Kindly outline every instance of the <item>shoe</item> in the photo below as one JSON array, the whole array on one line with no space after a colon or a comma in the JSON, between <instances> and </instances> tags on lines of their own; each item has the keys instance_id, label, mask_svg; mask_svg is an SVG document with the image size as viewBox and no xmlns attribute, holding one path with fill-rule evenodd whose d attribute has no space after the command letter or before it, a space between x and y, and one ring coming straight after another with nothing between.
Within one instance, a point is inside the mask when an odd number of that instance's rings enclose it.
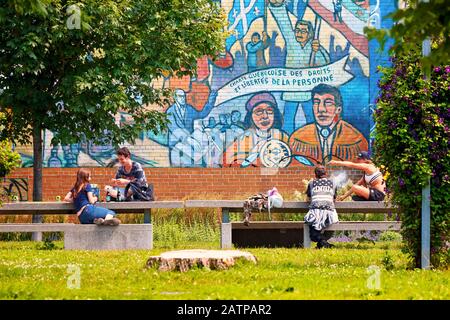
<instances>
[{"instance_id":1,"label":"shoe","mask_svg":"<svg viewBox=\"0 0 450 320\"><path fill-rule=\"evenodd\" d=\"M105 221L103 218L95 218L93 222L95 223L93 224L99 225L103 225Z\"/></svg>"},{"instance_id":2,"label":"shoe","mask_svg":"<svg viewBox=\"0 0 450 320\"><path fill-rule=\"evenodd\" d=\"M322 247L327 248L333 248L334 246L334 245L330 243L325 240L320 241L322 242Z\"/></svg>"},{"instance_id":3,"label":"shoe","mask_svg":"<svg viewBox=\"0 0 450 320\"><path fill-rule=\"evenodd\" d=\"M113 218L105 220L104 221L103 225L116 226L120 224L122 222L117 218Z\"/></svg>"},{"instance_id":4,"label":"shoe","mask_svg":"<svg viewBox=\"0 0 450 320\"><path fill-rule=\"evenodd\" d=\"M316 250L317 249L321 249L323 247L323 243L324 242L321 241L317 242Z\"/></svg>"}]
</instances>

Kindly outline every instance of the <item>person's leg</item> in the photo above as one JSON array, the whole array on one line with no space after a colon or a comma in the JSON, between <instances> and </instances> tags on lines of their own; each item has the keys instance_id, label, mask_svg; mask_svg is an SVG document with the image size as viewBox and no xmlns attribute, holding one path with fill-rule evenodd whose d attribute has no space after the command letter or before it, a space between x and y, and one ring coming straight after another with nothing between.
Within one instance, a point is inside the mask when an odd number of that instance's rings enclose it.
<instances>
[{"instance_id":1,"label":"person's leg","mask_svg":"<svg viewBox=\"0 0 450 320\"><path fill-rule=\"evenodd\" d=\"M312 225L309 225L309 237L311 240L312 241L317 242L317 246L319 246L319 245L322 240L322 233L314 228Z\"/></svg>"},{"instance_id":2,"label":"person's leg","mask_svg":"<svg viewBox=\"0 0 450 320\"><path fill-rule=\"evenodd\" d=\"M92 215L94 218L94 223L102 224L107 225L116 225L120 224L120 220L116 218L115 217L116 213L113 211L109 209L101 207L91 206L93 207L92 211Z\"/></svg>"},{"instance_id":3,"label":"person's leg","mask_svg":"<svg viewBox=\"0 0 450 320\"><path fill-rule=\"evenodd\" d=\"M81 224L90 224L94 223L94 216L92 215L90 205L88 205L78 217L79 220Z\"/></svg>"},{"instance_id":4,"label":"person's leg","mask_svg":"<svg viewBox=\"0 0 450 320\"><path fill-rule=\"evenodd\" d=\"M369 188L370 192L369 199L367 200L372 201L383 201L385 197L385 194L377 189Z\"/></svg>"},{"instance_id":5,"label":"person's leg","mask_svg":"<svg viewBox=\"0 0 450 320\"><path fill-rule=\"evenodd\" d=\"M353 185L351 189L352 189L353 193L354 193L358 196L363 198L368 201L370 193L369 190L369 189L363 186L355 185Z\"/></svg>"}]
</instances>

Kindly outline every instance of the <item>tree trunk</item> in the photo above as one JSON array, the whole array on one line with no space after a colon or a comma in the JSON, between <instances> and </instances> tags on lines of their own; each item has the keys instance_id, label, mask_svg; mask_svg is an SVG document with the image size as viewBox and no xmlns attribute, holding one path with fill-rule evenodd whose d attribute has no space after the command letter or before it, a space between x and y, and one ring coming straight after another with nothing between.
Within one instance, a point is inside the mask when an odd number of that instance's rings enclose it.
<instances>
[{"instance_id":1,"label":"tree trunk","mask_svg":"<svg viewBox=\"0 0 450 320\"><path fill-rule=\"evenodd\" d=\"M42 165L43 161L42 142L42 138L41 125L35 121L33 131L33 201L42 201ZM32 241L42 241L42 232L33 232L32 235ZM32 220L33 223L42 223L42 215L33 215Z\"/></svg>"},{"instance_id":2,"label":"tree trunk","mask_svg":"<svg viewBox=\"0 0 450 320\"><path fill-rule=\"evenodd\" d=\"M146 267L149 268L156 268L160 271L170 271L175 270L185 272L192 268L203 268L219 270L225 270L235 265L238 260L246 260L256 264L258 259L250 253L237 250L212 250L195 249L191 250L170 251L163 253L159 256L152 256L147 260Z\"/></svg>"}]
</instances>

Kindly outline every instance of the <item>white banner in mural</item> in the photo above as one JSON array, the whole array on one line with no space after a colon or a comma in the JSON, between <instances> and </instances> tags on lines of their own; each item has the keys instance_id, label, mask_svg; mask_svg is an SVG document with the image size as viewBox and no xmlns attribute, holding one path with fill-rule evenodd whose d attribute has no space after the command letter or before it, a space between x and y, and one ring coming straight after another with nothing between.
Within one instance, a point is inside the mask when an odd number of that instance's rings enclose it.
<instances>
[{"instance_id":1,"label":"white banner in mural","mask_svg":"<svg viewBox=\"0 0 450 320\"><path fill-rule=\"evenodd\" d=\"M242 96L258 92L265 91L296 92L306 92L310 91L316 86L322 83L337 87L347 82L353 78L353 75L344 69L349 56L346 56L331 64L315 67L294 69L280 68L273 68L254 71L246 74L229 82L223 87L219 89L215 105L219 105L229 100Z\"/></svg>"}]
</instances>

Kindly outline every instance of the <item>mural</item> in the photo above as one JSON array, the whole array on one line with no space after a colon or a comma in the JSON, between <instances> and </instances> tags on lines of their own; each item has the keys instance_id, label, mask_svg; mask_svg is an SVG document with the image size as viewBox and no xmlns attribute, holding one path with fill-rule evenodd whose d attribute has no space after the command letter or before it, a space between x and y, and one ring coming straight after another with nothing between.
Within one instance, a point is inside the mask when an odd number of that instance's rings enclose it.
<instances>
[{"instance_id":1,"label":"mural","mask_svg":"<svg viewBox=\"0 0 450 320\"><path fill-rule=\"evenodd\" d=\"M373 122L371 117L377 93L376 82L376 64L385 63L385 56L376 52L377 44L368 42L362 29L368 25L378 27L390 25L382 18L397 7L388 1L368 0L222 0L221 5L227 14L230 34L226 41L225 50L214 60L206 56L198 60L198 71L194 77L172 78L168 77L155 81L155 86L174 89L173 104L165 110L171 122L167 131L157 134L143 132L138 142L129 146L135 160L148 167L239 167L258 166L269 167L310 166L336 159L352 160L359 151L368 149ZM71 146L49 146L52 133L46 132L45 165L49 167L112 166L115 160L114 149L105 141L105 145L96 145L87 141ZM126 121L127 115L122 113L116 117L118 122ZM30 157L25 152L23 158Z\"/></svg>"}]
</instances>

